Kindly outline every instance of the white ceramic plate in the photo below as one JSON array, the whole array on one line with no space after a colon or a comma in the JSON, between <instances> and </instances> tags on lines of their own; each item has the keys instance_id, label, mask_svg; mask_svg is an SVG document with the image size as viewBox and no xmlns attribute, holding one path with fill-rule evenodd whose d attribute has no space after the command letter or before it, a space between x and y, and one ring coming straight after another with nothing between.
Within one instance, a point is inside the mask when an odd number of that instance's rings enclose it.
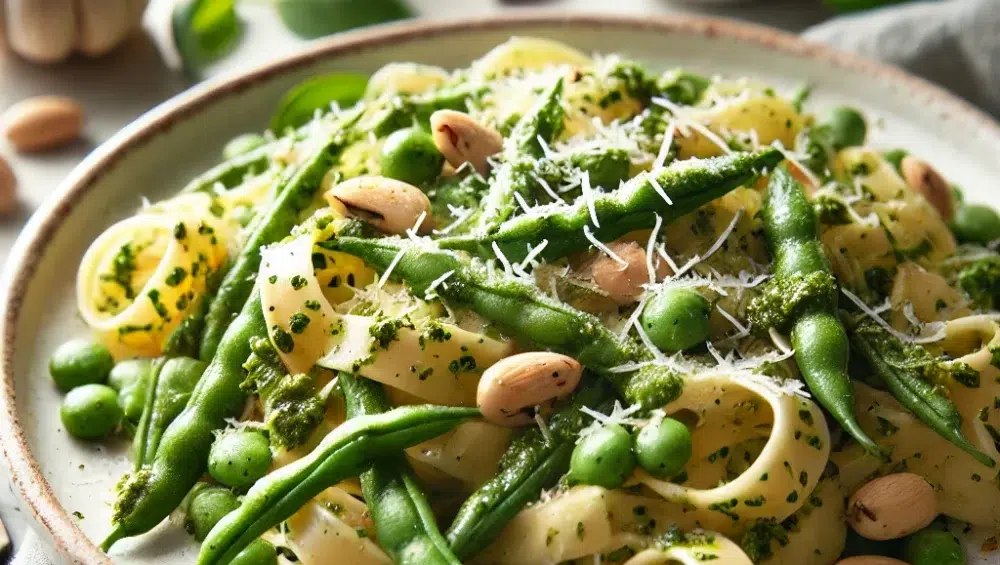
<instances>
[{"instance_id":1,"label":"white ceramic plate","mask_svg":"<svg viewBox=\"0 0 1000 565\"><path fill-rule=\"evenodd\" d=\"M73 441L62 428L57 414L60 397L47 375L47 357L60 342L87 332L75 309L73 281L77 265L88 244L107 226L135 210L143 196L155 200L171 194L187 179L211 165L226 140L239 133L262 129L281 94L309 75L333 71L369 72L390 61L415 61L449 67L462 66L512 35L544 36L566 42L586 51L619 52L659 68L682 66L702 73L754 77L789 90L807 81L816 87L810 103L818 107L844 102L859 106L879 120L872 137L875 145L903 146L931 158L945 175L962 185L970 199L1000 203L994 191L1000 178L1000 129L991 119L942 90L896 70L810 44L777 31L716 20L533 15L488 20L441 23L414 23L372 29L323 40L300 53L239 76L204 84L159 106L120 132L85 160L36 214L20 238L6 268L2 320L2 390L0 396L0 439L18 490L59 553L74 562L90 565L108 561L91 540L100 540L108 532L113 486L129 467L124 446L110 447ZM143 538L119 544L111 556L117 563L193 564L197 546L177 528L164 524Z\"/></svg>"}]
</instances>

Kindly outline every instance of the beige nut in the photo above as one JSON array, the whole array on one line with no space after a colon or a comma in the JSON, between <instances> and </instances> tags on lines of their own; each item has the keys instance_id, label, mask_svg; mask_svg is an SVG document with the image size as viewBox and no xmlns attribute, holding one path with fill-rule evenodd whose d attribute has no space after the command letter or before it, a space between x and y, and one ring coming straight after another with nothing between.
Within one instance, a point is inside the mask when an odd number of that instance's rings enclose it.
<instances>
[{"instance_id":1,"label":"beige nut","mask_svg":"<svg viewBox=\"0 0 1000 565\"><path fill-rule=\"evenodd\" d=\"M636 301L642 291L642 285L650 282L645 250L636 242L619 240L607 244L608 248L619 258L623 260L624 264L602 252L594 260L590 266L591 275L595 284L608 294L609 298L620 305L630 304ZM666 276L670 270L665 263L654 257L654 269L658 279Z\"/></svg>"},{"instance_id":2,"label":"beige nut","mask_svg":"<svg viewBox=\"0 0 1000 565\"><path fill-rule=\"evenodd\" d=\"M489 166L487 159L502 150L503 139L500 133L493 129L480 124L465 113L451 110L439 110L432 114L430 121L433 138L435 145L453 167L457 168L468 162L481 174L487 174Z\"/></svg>"},{"instance_id":3,"label":"beige nut","mask_svg":"<svg viewBox=\"0 0 1000 565\"><path fill-rule=\"evenodd\" d=\"M930 484L918 475L910 473L896 473L877 478L859 488L849 499L847 521L856 532L866 538L874 540L885 540L901 538L925 527L931 523L938 514L934 492Z\"/></svg>"},{"instance_id":4,"label":"beige nut","mask_svg":"<svg viewBox=\"0 0 1000 565\"><path fill-rule=\"evenodd\" d=\"M16 189L16 178L12 169L3 157L0 157L0 216L7 216L12 214L18 209L18 201Z\"/></svg>"},{"instance_id":5,"label":"beige nut","mask_svg":"<svg viewBox=\"0 0 1000 565\"><path fill-rule=\"evenodd\" d=\"M888 557L873 555L865 555L863 556L856 556L847 558L837 562L836 565L908 565L905 562Z\"/></svg>"},{"instance_id":6,"label":"beige nut","mask_svg":"<svg viewBox=\"0 0 1000 565\"><path fill-rule=\"evenodd\" d=\"M0 120L4 125L4 135L18 151L25 152L41 151L62 146L78 138L82 129L84 114L80 105L70 98L61 96L40 96L24 100L12 106L5 112Z\"/></svg>"},{"instance_id":7,"label":"beige nut","mask_svg":"<svg viewBox=\"0 0 1000 565\"><path fill-rule=\"evenodd\" d=\"M423 234L431 229L430 202L426 195L419 189L405 182L381 176L365 176L351 179L334 186L326 194L327 200L336 199L331 205L343 204L352 214L361 218L379 230L388 234L401 235L421 222L417 230Z\"/></svg>"},{"instance_id":8,"label":"beige nut","mask_svg":"<svg viewBox=\"0 0 1000 565\"><path fill-rule=\"evenodd\" d=\"M901 160L900 169L903 177L907 184L925 197L931 205L935 207L945 220L952 219L954 211L954 198L952 189L948 182L927 162L912 156L906 156Z\"/></svg>"},{"instance_id":9,"label":"beige nut","mask_svg":"<svg viewBox=\"0 0 1000 565\"><path fill-rule=\"evenodd\" d=\"M548 352L527 352L508 357L489 367L481 377L477 391L477 404L486 420L502 426L515 427L527 425L533 422L536 406L543 413L550 409L556 400L567 396L575 390L581 380L582 366L575 359L560 354Z\"/></svg>"}]
</instances>

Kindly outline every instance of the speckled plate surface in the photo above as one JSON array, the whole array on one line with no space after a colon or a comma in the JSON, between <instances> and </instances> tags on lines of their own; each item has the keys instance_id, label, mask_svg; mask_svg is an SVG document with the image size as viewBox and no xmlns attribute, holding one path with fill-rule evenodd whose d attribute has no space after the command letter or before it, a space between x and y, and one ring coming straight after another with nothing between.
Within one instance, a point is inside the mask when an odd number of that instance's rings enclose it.
<instances>
[{"instance_id":1,"label":"speckled plate surface","mask_svg":"<svg viewBox=\"0 0 1000 565\"><path fill-rule=\"evenodd\" d=\"M87 246L105 227L135 210L144 196L154 200L172 194L190 177L208 167L228 138L245 131L262 129L281 93L309 75L333 71L369 72L390 61L415 61L449 67L461 66L513 35L543 36L564 41L586 51L618 52L660 68L682 66L703 73L755 77L789 90L806 81L815 86L811 105L850 103L866 110L878 122L871 141L877 145L900 145L931 158L944 174L963 186L969 200L1000 202L994 189L1000 174L1000 127L987 116L936 87L896 70L808 43L778 31L718 20L694 18L629 18L538 15L440 23L421 22L370 29L323 40L294 55L241 75L199 85L149 112L91 153L29 222L6 265L2 286L0 439L18 491L52 543L53 551L71 562L90 565L109 562L93 543L108 533L113 486L129 467L125 445L107 446L74 442L62 428L58 416L59 395L47 375L46 360L58 343L87 331L75 310L73 281L77 265ZM198 548L180 529L165 523L146 536L117 545L110 559L118 564L192 564ZM970 541L977 547L986 534L974 533ZM978 556L975 563L996 562L996 557Z\"/></svg>"}]
</instances>

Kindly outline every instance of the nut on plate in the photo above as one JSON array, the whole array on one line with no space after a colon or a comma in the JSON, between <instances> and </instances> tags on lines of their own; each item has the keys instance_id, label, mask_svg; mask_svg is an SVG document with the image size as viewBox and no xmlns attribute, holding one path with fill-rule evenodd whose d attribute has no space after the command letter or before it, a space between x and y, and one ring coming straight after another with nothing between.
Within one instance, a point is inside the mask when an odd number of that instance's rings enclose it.
<instances>
[{"instance_id":1,"label":"nut on plate","mask_svg":"<svg viewBox=\"0 0 1000 565\"><path fill-rule=\"evenodd\" d=\"M848 500L848 523L859 535L872 540L888 540L900 538L915 532L929 525L938 515L935 496L932 486L922 477L912 473L895 473L876 478L859 488Z\"/></svg>"},{"instance_id":2,"label":"nut on plate","mask_svg":"<svg viewBox=\"0 0 1000 565\"><path fill-rule=\"evenodd\" d=\"M607 293L609 298L619 305L631 304L636 301L643 289L642 285L649 283L649 272L646 251L634 241L618 240L606 245L618 259L601 252L593 261L589 267L594 283L602 290ZM658 279L667 276L669 268L665 263L654 257L654 273Z\"/></svg>"},{"instance_id":3,"label":"nut on plate","mask_svg":"<svg viewBox=\"0 0 1000 565\"><path fill-rule=\"evenodd\" d=\"M350 213L362 219L384 233L402 235L416 226L418 232L426 234L431 228L430 212L431 208L429 199L420 189L402 181L380 176L365 176L350 179L336 185L326 193L326 199L336 206L342 203Z\"/></svg>"},{"instance_id":4,"label":"nut on plate","mask_svg":"<svg viewBox=\"0 0 1000 565\"><path fill-rule=\"evenodd\" d=\"M37 96L20 101L9 108L0 117L3 127L4 136L19 152L36 152L59 147L78 139L82 130L84 115L82 107L71 98L62 96Z\"/></svg>"},{"instance_id":5,"label":"nut on plate","mask_svg":"<svg viewBox=\"0 0 1000 565\"><path fill-rule=\"evenodd\" d=\"M450 165L457 169L467 162L481 174L488 173L488 158L502 150L503 138L499 132L477 122L466 113L450 110L438 110L431 115L430 121L432 134L435 145Z\"/></svg>"},{"instance_id":6,"label":"nut on plate","mask_svg":"<svg viewBox=\"0 0 1000 565\"><path fill-rule=\"evenodd\" d=\"M907 184L922 195L940 214L946 221L951 220L954 214L954 197L951 187L944 177L939 173L927 162L915 157L907 155L900 161L900 171Z\"/></svg>"},{"instance_id":7,"label":"nut on plate","mask_svg":"<svg viewBox=\"0 0 1000 565\"><path fill-rule=\"evenodd\" d=\"M550 408L555 401L571 394L578 387L582 374L582 365L574 359L561 354L540 351L522 353L505 358L488 368L481 377L477 391L477 404L486 420L492 423L508 427L524 426L533 422L536 406L543 413Z\"/></svg>"}]
</instances>

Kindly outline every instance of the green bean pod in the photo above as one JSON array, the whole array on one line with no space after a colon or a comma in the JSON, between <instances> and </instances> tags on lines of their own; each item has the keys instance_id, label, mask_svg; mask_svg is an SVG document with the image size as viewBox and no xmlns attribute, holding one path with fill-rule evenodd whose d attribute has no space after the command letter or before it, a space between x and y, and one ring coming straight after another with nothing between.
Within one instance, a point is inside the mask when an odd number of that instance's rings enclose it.
<instances>
[{"instance_id":1,"label":"green bean pod","mask_svg":"<svg viewBox=\"0 0 1000 565\"><path fill-rule=\"evenodd\" d=\"M205 326L198 357L203 360L212 359L235 314L240 311L251 292L261 259L261 248L287 236L298 222L300 212L310 204L324 177L333 165L344 143L344 135L337 135L323 146L299 168L285 173L278 183L277 195L271 208L257 223L253 232L243 246L242 250L221 282L218 291L205 316Z\"/></svg>"},{"instance_id":2,"label":"green bean pod","mask_svg":"<svg viewBox=\"0 0 1000 565\"><path fill-rule=\"evenodd\" d=\"M510 520L528 504L537 500L542 490L553 486L568 468L577 435L590 421L580 410L584 405L605 413L610 411L614 395L601 381L593 381L580 386L571 401L549 418L547 438L537 427L528 429L515 439L501 460L499 473L489 480L468 498L459 511L446 535L453 552L462 560L468 559L491 543Z\"/></svg>"},{"instance_id":3,"label":"green bean pod","mask_svg":"<svg viewBox=\"0 0 1000 565\"><path fill-rule=\"evenodd\" d=\"M935 392L934 386L923 379L916 368L897 366L889 362L890 355L901 348L901 344L892 336L873 321L864 321L852 331L851 342L856 352L862 355L891 394L906 408L912 412L924 423L942 437L971 455L979 462L992 468L996 465L992 458L978 450L965 436L960 429L961 419L959 412L950 399Z\"/></svg>"},{"instance_id":4,"label":"green bean pod","mask_svg":"<svg viewBox=\"0 0 1000 565\"><path fill-rule=\"evenodd\" d=\"M885 453L859 426L855 417L853 388L847 371L849 351L848 337L837 314L837 295L831 292L831 296L814 300L796 316L792 324L791 336L799 369L813 396L869 453L882 457ZM775 279L799 277L816 272L830 273L830 267L818 236L818 223L813 210L801 186L783 166L772 171L762 212L765 235L774 260L773 269Z\"/></svg>"},{"instance_id":5,"label":"green bean pod","mask_svg":"<svg viewBox=\"0 0 1000 565\"><path fill-rule=\"evenodd\" d=\"M324 490L347 478L358 475L369 467L373 459L388 455L396 455L401 450L438 436L450 430L463 420L477 416L480 412L473 408L461 408L426 405L401 407L383 414L357 417L331 431L309 455L258 481L248 492L239 509L226 516L213 529L203 544L197 560L198 565L227 564L244 548L267 531L294 514L301 506Z\"/></svg>"},{"instance_id":6,"label":"green bean pod","mask_svg":"<svg viewBox=\"0 0 1000 565\"><path fill-rule=\"evenodd\" d=\"M279 142L271 142L225 161L209 169L192 180L182 189L181 193L204 192L210 192L219 184L228 189L239 185L247 176L262 173L270 166L272 156Z\"/></svg>"},{"instance_id":7,"label":"green bean pod","mask_svg":"<svg viewBox=\"0 0 1000 565\"><path fill-rule=\"evenodd\" d=\"M697 164L683 162L668 167L654 177L647 175L638 176L616 191L579 198L576 203L520 216L507 221L490 231L468 236L458 236L440 239L439 244L445 248L465 250L483 257L494 257L492 245L496 244L510 261L520 261L528 255L530 249L544 241L548 242L537 257L550 261L564 257L573 252L588 248L592 243L581 234L587 225L597 239L604 242L612 241L632 231L654 227L657 215L668 224L740 186L749 184L761 169L774 167L784 156L775 148L755 153L740 153L707 159ZM669 204L659 192L658 187L670 199Z\"/></svg>"},{"instance_id":8,"label":"green bean pod","mask_svg":"<svg viewBox=\"0 0 1000 565\"><path fill-rule=\"evenodd\" d=\"M411 468L402 454L394 454L376 461L360 475L361 488L373 520L380 546L387 551L396 563L403 565L461 565L441 533L425 497L415 482ZM348 418L371 416L388 412L391 406L380 384L361 377L340 373L337 381L345 397Z\"/></svg>"},{"instance_id":9,"label":"green bean pod","mask_svg":"<svg viewBox=\"0 0 1000 565\"><path fill-rule=\"evenodd\" d=\"M146 403L133 440L134 470L138 471L144 466L152 463L163 434L172 421L179 415L186 405L194 389L205 370L206 366L204 362L185 357L156 359L153 369L153 376L146 399Z\"/></svg>"},{"instance_id":10,"label":"green bean pod","mask_svg":"<svg viewBox=\"0 0 1000 565\"><path fill-rule=\"evenodd\" d=\"M514 214L518 206L515 193L527 198L531 197L531 189L534 185L534 181L516 167L514 162L521 157L527 156L536 159L544 156L543 144L551 143L562 130L565 112L562 106L563 80L560 78L542 94L532 109L516 123L506 143L505 157L507 161L503 166L503 170L497 173L485 198L478 216L477 231L485 233L490 231Z\"/></svg>"},{"instance_id":11,"label":"green bean pod","mask_svg":"<svg viewBox=\"0 0 1000 565\"><path fill-rule=\"evenodd\" d=\"M250 338L267 336L267 330L258 293L254 291L237 318L230 324L221 341L217 352L199 380L185 408L166 429L156 449L151 465L144 467L123 484L116 502L112 531L101 546L106 551L119 539L144 533L153 528L174 510L206 470L208 453L214 440L214 432L225 427L225 419L239 415L245 403L245 394L240 387L245 375L242 365L251 352Z\"/></svg>"}]
</instances>

